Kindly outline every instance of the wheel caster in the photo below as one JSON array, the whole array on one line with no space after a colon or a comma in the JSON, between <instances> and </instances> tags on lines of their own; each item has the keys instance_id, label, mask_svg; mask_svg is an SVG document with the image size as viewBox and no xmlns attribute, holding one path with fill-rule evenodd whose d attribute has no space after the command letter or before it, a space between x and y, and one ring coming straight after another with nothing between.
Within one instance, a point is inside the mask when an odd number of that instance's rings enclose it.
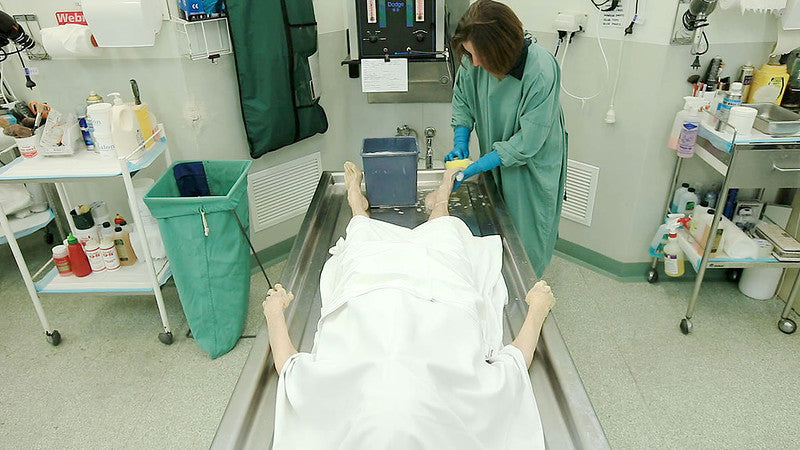
<instances>
[{"instance_id":1,"label":"wheel caster","mask_svg":"<svg viewBox=\"0 0 800 450\"><path fill-rule=\"evenodd\" d=\"M656 269L652 268L650 268L647 273L647 279L648 283L656 283L658 280L658 273Z\"/></svg>"},{"instance_id":2,"label":"wheel caster","mask_svg":"<svg viewBox=\"0 0 800 450\"><path fill-rule=\"evenodd\" d=\"M738 282L741 277L742 271L744 269L738 268L733 268L731 269L727 269L726 272L726 277L728 281L733 282Z\"/></svg>"},{"instance_id":3,"label":"wheel caster","mask_svg":"<svg viewBox=\"0 0 800 450\"><path fill-rule=\"evenodd\" d=\"M170 332L162 332L164 333L159 333L158 337L161 342L166 345L171 345L173 342L173 334Z\"/></svg>"},{"instance_id":4,"label":"wheel caster","mask_svg":"<svg viewBox=\"0 0 800 450\"><path fill-rule=\"evenodd\" d=\"M44 236L44 239L45 243L49 245L54 243L55 239L53 233L49 232L46 232Z\"/></svg>"},{"instance_id":5,"label":"wheel caster","mask_svg":"<svg viewBox=\"0 0 800 450\"><path fill-rule=\"evenodd\" d=\"M791 334L795 332L797 327L796 323L794 320L787 318L781 318L778 323L779 330L786 334Z\"/></svg>"},{"instance_id":6,"label":"wheel caster","mask_svg":"<svg viewBox=\"0 0 800 450\"><path fill-rule=\"evenodd\" d=\"M680 326L681 331L684 335L688 335L692 330L692 325L691 321L687 318L681 319Z\"/></svg>"},{"instance_id":7,"label":"wheel caster","mask_svg":"<svg viewBox=\"0 0 800 450\"><path fill-rule=\"evenodd\" d=\"M48 342L52 345L54 346L58 346L61 342L61 338L60 334L57 330L53 330L52 333L46 333L47 338L46 336Z\"/></svg>"}]
</instances>

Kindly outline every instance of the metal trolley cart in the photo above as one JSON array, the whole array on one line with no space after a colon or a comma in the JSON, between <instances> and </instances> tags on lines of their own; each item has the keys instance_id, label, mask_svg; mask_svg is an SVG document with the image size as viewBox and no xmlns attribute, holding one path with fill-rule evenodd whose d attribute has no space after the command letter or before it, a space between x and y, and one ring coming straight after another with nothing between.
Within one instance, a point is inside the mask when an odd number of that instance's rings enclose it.
<instances>
[{"instance_id":1,"label":"metal trolley cart","mask_svg":"<svg viewBox=\"0 0 800 450\"><path fill-rule=\"evenodd\" d=\"M766 188L800 188L800 136L786 137L773 137L753 130L752 135L745 138L737 137L735 131L718 132L702 124L694 154L724 177L711 227L714 231L719 224L723 208L719 207L726 204L729 188L759 189L762 195ZM751 267L800 268L800 262L779 261L775 257L755 259L732 259L721 251L713 258L709 257L715 233L710 233L702 254L694 250L692 236L683 229L678 232L678 239L689 263L698 273L685 316L680 322L680 328L683 334L690 334L693 326L691 321L705 273L707 268L747 268ZM792 334L796 329L796 323L790 316L794 299L800 287L800 276L793 283L789 299L778 321L778 327L783 333ZM683 157L677 159L671 184L666 201L667 209L679 178ZM653 260L647 275L648 282L655 283L659 277L656 268L659 258L652 254ZM727 130L734 129L728 125Z\"/></svg>"},{"instance_id":2,"label":"metal trolley cart","mask_svg":"<svg viewBox=\"0 0 800 450\"><path fill-rule=\"evenodd\" d=\"M59 277L51 260L31 275L13 232L13 227L0 206L0 224L8 242L48 341L56 347L61 341L60 333L49 324L38 295L43 294L107 293L112 294L145 295L151 294L155 296L164 330L158 336L160 341L168 345L172 343L173 339L160 288L172 275L167 259L152 259L131 178L139 171L148 167L159 157L164 155L167 165L172 164L163 128L159 124L159 132L126 158L104 158L93 152L81 151L72 156L48 157L31 160L20 157L0 168L0 182L12 182L33 181L55 183L63 209L67 215L72 206L63 184L70 182L82 182L105 178L121 178L124 184L136 234L141 237L140 259L136 264L111 272L94 273L86 277ZM144 147L152 140L155 144L148 148Z\"/></svg>"}]
</instances>

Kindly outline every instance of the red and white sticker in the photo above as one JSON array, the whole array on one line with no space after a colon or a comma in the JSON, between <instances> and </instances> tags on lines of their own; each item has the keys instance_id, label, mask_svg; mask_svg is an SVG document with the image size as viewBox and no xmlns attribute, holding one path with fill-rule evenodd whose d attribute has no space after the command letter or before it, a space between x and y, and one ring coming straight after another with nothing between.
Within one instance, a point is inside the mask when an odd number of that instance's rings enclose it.
<instances>
[{"instance_id":1,"label":"red and white sticker","mask_svg":"<svg viewBox=\"0 0 800 450\"><path fill-rule=\"evenodd\" d=\"M377 13L376 0L368 0L367 3L367 17L368 23L377 23Z\"/></svg>"},{"instance_id":2,"label":"red and white sticker","mask_svg":"<svg viewBox=\"0 0 800 450\"><path fill-rule=\"evenodd\" d=\"M74 24L83 25L88 25L85 19L83 11L62 11L55 13L58 25Z\"/></svg>"},{"instance_id":3,"label":"red and white sticker","mask_svg":"<svg viewBox=\"0 0 800 450\"><path fill-rule=\"evenodd\" d=\"M416 0L415 13L416 21L418 22L422 22L426 19L424 19L425 11L425 1L423 0Z\"/></svg>"}]
</instances>

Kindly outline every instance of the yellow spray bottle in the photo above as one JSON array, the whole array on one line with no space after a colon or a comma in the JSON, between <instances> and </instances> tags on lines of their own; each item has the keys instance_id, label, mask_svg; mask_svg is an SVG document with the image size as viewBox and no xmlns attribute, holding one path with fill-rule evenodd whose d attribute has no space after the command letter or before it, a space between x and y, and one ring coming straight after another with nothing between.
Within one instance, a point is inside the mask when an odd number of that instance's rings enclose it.
<instances>
[{"instance_id":1,"label":"yellow spray bottle","mask_svg":"<svg viewBox=\"0 0 800 450\"><path fill-rule=\"evenodd\" d=\"M135 101L134 100L133 110L136 115L138 121L142 132L142 137L145 142L145 147L150 148L155 143L154 139L151 139L155 125L153 116L149 112L146 105L141 102L140 94L137 82L132 78L130 82Z\"/></svg>"}]
</instances>

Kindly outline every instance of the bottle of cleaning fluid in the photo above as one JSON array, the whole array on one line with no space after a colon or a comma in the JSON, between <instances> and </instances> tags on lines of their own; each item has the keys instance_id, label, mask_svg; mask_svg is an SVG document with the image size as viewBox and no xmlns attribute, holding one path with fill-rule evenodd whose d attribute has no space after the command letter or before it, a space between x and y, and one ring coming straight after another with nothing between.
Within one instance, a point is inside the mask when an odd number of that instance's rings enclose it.
<instances>
[{"instance_id":1,"label":"bottle of cleaning fluid","mask_svg":"<svg viewBox=\"0 0 800 450\"><path fill-rule=\"evenodd\" d=\"M742 94L743 84L739 82L732 82L729 90L723 101L720 104L717 113L717 117L716 130L720 131L725 127L724 123L727 122L730 115L731 108L735 106L740 106L742 102Z\"/></svg>"},{"instance_id":2,"label":"bottle of cleaning fluid","mask_svg":"<svg viewBox=\"0 0 800 450\"><path fill-rule=\"evenodd\" d=\"M781 55L773 55L767 64L762 65L755 74L751 82L749 95L746 101L748 103L764 103L771 102L777 104L781 103L789 78L786 65L780 64L780 59Z\"/></svg>"},{"instance_id":3,"label":"bottle of cleaning fluid","mask_svg":"<svg viewBox=\"0 0 800 450\"><path fill-rule=\"evenodd\" d=\"M115 229L115 233L113 238L114 242L120 262L120 265L125 266L129 266L135 264L137 260L137 258L130 241L129 233L123 230L122 226L118 225Z\"/></svg>"},{"instance_id":4,"label":"bottle of cleaning fluid","mask_svg":"<svg viewBox=\"0 0 800 450\"><path fill-rule=\"evenodd\" d=\"M119 93L110 93L109 96L113 98L113 106L111 112L111 124L112 138L116 151L118 157L123 158L130 156L143 142L142 133L137 116L132 107L124 103L121 98Z\"/></svg>"},{"instance_id":5,"label":"bottle of cleaning fluid","mask_svg":"<svg viewBox=\"0 0 800 450\"><path fill-rule=\"evenodd\" d=\"M136 115L142 134L142 138L145 143L146 148L150 148L155 143L155 139L151 139L155 126L156 120L152 113L149 112L146 103L142 103L138 84L135 79L131 79L130 82L134 98L134 104L132 107Z\"/></svg>"},{"instance_id":6,"label":"bottle of cleaning fluid","mask_svg":"<svg viewBox=\"0 0 800 450\"><path fill-rule=\"evenodd\" d=\"M677 207L677 213L684 214L690 214L695 207L699 200L694 187L689 187L686 192L682 194Z\"/></svg>"},{"instance_id":7,"label":"bottle of cleaning fluid","mask_svg":"<svg viewBox=\"0 0 800 450\"><path fill-rule=\"evenodd\" d=\"M678 223L678 219L682 218L683 214L668 214L664 223L660 225L651 242L650 249L651 256L662 256L664 247L667 243L670 227Z\"/></svg>"},{"instance_id":8,"label":"bottle of cleaning fluid","mask_svg":"<svg viewBox=\"0 0 800 450\"><path fill-rule=\"evenodd\" d=\"M687 110L684 110L685 115L683 116L677 152L678 157L687 158L693 156L694 152L694 148L700 125L700 120L697 109L691 107Z\"/></svg>"},{"instance_id":9,"label":"bottle of cleaning fluid","mask_svg":"<svg viewBox=\"0 0 800 450\"><path fill-rule=\"evenodd\" d=\"M678 188L677 188L672 198L670 206L670 212L674 213L678 213L678 205L684 193L688 192L689 183L684 183Z\"/></svg>"},{"instance_id":10,"label":"bottle of cleaning fluid","mask_svg":"<svg viewBox=\"0 0 800 450\"><path fill-rule=\"evenodd\" d=\"M677 239L677 226L674 226L670 229L668 241L663 250L665 267L665 274L671 277L678 277L684 275L684 256Z\"/></svg>"},{"instance_id":11,"label":"bottle of cleaning fluid","mask_svg":"<svg viewBox=\"0 0 800 450\"><path fill-rule=\"evenodd\" d=\"M101 250L100 249L100 245L94 238L90 238L86 243L84 250L87 258L91 267L92 272L97 272L104 271L106 267Z\"/></svg>"},{"instance_id":12,"label":"bottle of cleaning fluid","mask_svg":"<svg viewBox=\"0 0 800 450\"><path fill-rule=\"evenodd\" d=\"M678 150L681 130L683 124L690 115L689 110L694 109L698 112L706 106L706 101L703 97L683 96L684 104L683 109L677 112L671 130L668 142L668 147L675 150Z\"/></svg>"}]
</instances>

